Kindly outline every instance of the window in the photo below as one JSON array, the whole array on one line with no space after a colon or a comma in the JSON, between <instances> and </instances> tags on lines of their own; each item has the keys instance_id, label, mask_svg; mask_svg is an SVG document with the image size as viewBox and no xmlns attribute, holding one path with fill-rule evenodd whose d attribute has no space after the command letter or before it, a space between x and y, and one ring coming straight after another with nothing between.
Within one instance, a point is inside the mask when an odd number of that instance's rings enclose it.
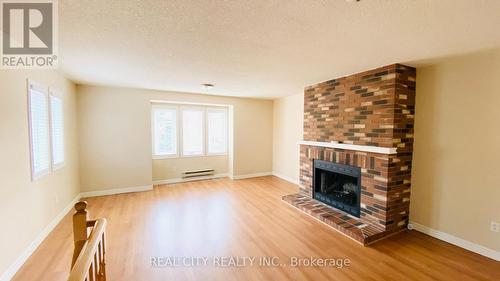
<instances>
[{"instance_id":1,"label":"window","mask_svg":"<svg viewBox=\"0 0 500 281\"><path fill-rule=\"evenodd\" d=\"M62 167L65 161L64 130L63 100L52 91L49 93L48 88L35 82L29 81L28 86L28 112L30 145L31 167L32 181L40 177L47 174L52 170Z\"/></svg>"},{"instance_id":2,"label":"window","mask_svg":"<svg viewBox=\"0 0 500 281\"><path fill-rule=\"evenodd\" d=\"M153 110L153 147L154 151L153 153L155 157L177 156L177 111L176 107L154 107Z\"/></svg>"},{"instance_id":3,"label":"window","mask_svg":"<svg viewBox=\"0 0 500 281\"><path fill-rule=\"evenodd\" d=\"M182 156L200 156L204 154L204 108L182 108Z\"/></svg>"},{"instance_id":4,"label":"window","mask_svg":"<svg viewBox=\"0 0 500 281\"><path fill-rule=\"evenodd\" d=\"M50 112L51 130L52 158L52 162L53 168L58 168L64 165L65 154L64 141L64 130L63 107L63 102L61 98L56 96L51 92L50 99Z\"/></svg>"},{"instance_id":5,"label":"window","mask_svg":"<svg viewBox=\"0 0 500 281\"><path fill-rule=\"evenodd\" d=\"M155 159L173 157L188 157L210 155L222 155L227 154L228 148L228 110L224 107L218 107L178 105L165 105L155 104L152 108L153 157Z\"/></svg>"},{"instance_id":6,"label":"window","mask_svg":"<svg viewBox=\"0 0 500 281\"><path fill-rule=\"evenodd\" d=\"M49 111L47 89L40 85L32 83L29 83L28 94L28 104L30 141L32 180L33 180L50 172L50 144L49 121Z\"/></svg>"},{"instance_id":7,"label":"window","mask_svg":"<svg viewBox=\"0 0 500 281\"><path fill-rule=\"evenodd\" d=\"M207 136L207 144L208 154L223 154L227 153L227 111L224 109L207 109L207 125L208 129Z\"/></svg>"}]
</instances>

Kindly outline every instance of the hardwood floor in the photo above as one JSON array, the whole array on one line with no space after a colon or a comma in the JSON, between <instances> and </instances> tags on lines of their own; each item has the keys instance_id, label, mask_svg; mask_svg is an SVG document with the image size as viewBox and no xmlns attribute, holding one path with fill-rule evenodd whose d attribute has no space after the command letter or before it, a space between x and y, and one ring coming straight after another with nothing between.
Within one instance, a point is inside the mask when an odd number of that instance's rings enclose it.
<instances>
[{"instance_id":1,"label":"hardwood floor","mask_svg":"<svg viewBox=\"0 0 500 281\"><path fill-rule=\"evenodd\" d=\"M157 187L152 191L91 198L87 199L91 217L108 217L107 242L107 266L108 280L320 280L500 280L500 263L414 231L407 231L374 244L368 247L364 247L281 201L281 196L298 191L295 186L273 176L234 181L224 179L194 182ZM70 267L72 248L71 214L68 214L20 270L13 280L66 280ZM290 257L348 258L351 265L343 268L325 267L290 267ZM186 267L151 267L151 257L209 257L208 266ZM252 266L238 267L213 266L216 258L225 256L240 257L257 257ZM285 266L267 267L258 265L258 257L269 257L278 256Z\"/></svg>"}]
</instances>

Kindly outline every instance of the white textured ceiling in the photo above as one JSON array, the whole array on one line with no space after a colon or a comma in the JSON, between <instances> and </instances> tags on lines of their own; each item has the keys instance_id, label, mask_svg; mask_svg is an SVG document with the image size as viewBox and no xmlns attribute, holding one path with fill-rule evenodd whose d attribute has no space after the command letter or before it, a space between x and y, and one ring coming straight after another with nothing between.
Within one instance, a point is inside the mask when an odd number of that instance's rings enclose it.
<instances>
[{"instance_id":1,"label":"white textured ceiling","mask_svg":"<svg viewBox=\"0 0 500 281\"><path fill-rule=\"evenodd\" d=\"M271 98L301 93L305 86L318 82L395 62L410 62L500 47L500 0L363 0L359 2L342 0L226 0L155 0L60 0L60 66L70 78L79 83L204 93L201 83L212 83L217 86L206 93L234 96L259 97Z\"/></svg>"}]
</instances>

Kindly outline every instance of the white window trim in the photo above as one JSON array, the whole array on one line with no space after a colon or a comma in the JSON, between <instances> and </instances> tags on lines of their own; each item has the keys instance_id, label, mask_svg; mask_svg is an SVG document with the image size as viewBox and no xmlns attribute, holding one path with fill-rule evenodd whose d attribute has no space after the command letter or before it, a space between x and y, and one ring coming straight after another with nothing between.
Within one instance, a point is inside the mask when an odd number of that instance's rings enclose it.
<instances>
[{"instance_id":1,"label":"white window trim","mask_svg":"<svg viewBox=\"0 0 500 281\"><path fill-rule=\"evenodd\" d=\"M202 157L206 156L206 111L205 107L201 106L185 105L179 105L179 112L180 118L178 123L180 132L178 139L178 142L180 146L180 157L183 158L189 158ZM186 109L190 109L203 111L202 112L202 129L203 143L202 152L201 154L189 155L185 155L183 152L183 116L182 112Z\"/></svg>"},{"instance_id":2,"label":"white window trim","mask_svg":"<svg viewBox=\"0 0 500 281\"><path fill-rule=\"evenodd\" d=\"M223 156L227 156L229 153L229 132L230 134L229 125L230 122L229 117L229 107L225 105L194 103L185 103L161 101L151 101L152 103L151 111L152 153L152 159L155 160L179 158L191 158L202 157ZM154 138L155 134L154 117L154 109L163 109L161 108L175 109L177 114L177 125L176 129L177 137L177 153L175 154L156 155L154 150L155 148L155 142ZM183 140L182 133L182 108L201 109L203 110L203 139L204 137L203 153L196 155L184 155L182 144ZM222 111L226 113L226 151L223 153L208 153L208 123L207 112L211 110L214 111Z\"/></svg>"},{"instance_id":3,"label":"white window trim","mask_svg":"<svg viewBox=\"0 0 500 281\"><path fill-rule=\"evenodd\" d=\"M179 136L180 132L179 123L180 113L179 106L177 105L168 105L164 104L166 105L152 105L151 115L152 141L152 159L158 160L159 159L163 159L178 158L180 154L180 138ZM174 154L155 154L155 125L154 110L156 109L174 109L176 112L176 153Z\"/></svg>"},{"instance_id":4,"label":"white window trim","mask_svg":"<svg viewBox=\"0 0 500 281\"><path fill-rule=\"evenodd\" d=\"M49 123L50 137L51 163L52 171L55 171L62 168L66 165L66 147L65 136L66 132L65 127L64 104L64 101L61 93L58 91L54 89L49 87L48 91L49 91L49 101L48 105L49 111ZM62 111L63 109L63 134L64 132L63 138L64 154L64 158L63 162L57 164L53 163L54 159L53 141L52 136L52 118L51 97L55 97L61 99L61 100L63 104Z\"/></svg>"},{"instance_id":5,"label":"white window trim","mask_svg":"<svg viewBox=\"0 0 500 281\"><path fill-rule=\"evenodd\" d=\"M30 160L31 180L34 181L42 177L51 173L52 169L52 163L51 142L50 119L50 103L48 91L48 87L40 83L36 82L32 80L27 80L27 102L28 120L29 142ZM49 163L48 168L38 172L34 172L34 159L33 142L32 127L31 104L31 95L30 90L33 89L45 95L45 97L47 104L47 110L49 123L47 127L49 131L48 133L49 139Z\"/></svg>"},{"instance_id":6,"label":"white window trim","mask_svg":"<svg viewBox=\"0 0 500 281\"><path fill-rule=\"evenodd\" d=\"M205 152L206 150L205 156L224 156L228 155L229 137L229 121L228 108L224 107L215 107L211 106L205 108L205 125L207 129L205 131ZM216 112L221 112L225 113L226 117L226 147L225 152L219 153L210 153L208 147L208 112L211 112L209 111Z\"/></svg>"}]
</instances>

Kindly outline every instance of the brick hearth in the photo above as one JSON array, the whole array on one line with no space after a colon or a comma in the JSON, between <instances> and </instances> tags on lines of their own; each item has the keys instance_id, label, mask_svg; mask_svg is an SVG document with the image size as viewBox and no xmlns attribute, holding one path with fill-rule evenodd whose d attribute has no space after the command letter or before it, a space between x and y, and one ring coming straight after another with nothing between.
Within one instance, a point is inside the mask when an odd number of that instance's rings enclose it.
<instances>
[{"instance_id":1,"label":"brick hearth","mask_svg":"<svg viewBox=\"0 0 500 281\"><path fill-rule=\"evenodd\" d=\"M411 179L411 169L413 145L413 124L415 109L415 84L416 72L414 68L398 64L394 64L354 75L324 82L306 88L304 98L304 140L323 142L337 141L344 143L359 145L397 148L397 154L386 154L304 145L300 146L300 193L283 197L284 201L324 222L361 243L366 244L400 231L406 228L408 222ZM361 167L361 217L357 218L312 199L313 159Z\"/></svg>"},{"instance_id":2,"label":"brick hearth","mask_svg":"<svg viewBox=\"0 0 500 281\"><path fill-rule=\"evenodd\" d=\"M316 200L313 199L309 196L301 194L291 194L283 197L283 200L311 216L323 222L355 240L365 245L373 242L379 239L385 235L384 231L372 225L366 224L358 219L348 215L341 211L333 208Z\"/></svg>"}]
</instances>

